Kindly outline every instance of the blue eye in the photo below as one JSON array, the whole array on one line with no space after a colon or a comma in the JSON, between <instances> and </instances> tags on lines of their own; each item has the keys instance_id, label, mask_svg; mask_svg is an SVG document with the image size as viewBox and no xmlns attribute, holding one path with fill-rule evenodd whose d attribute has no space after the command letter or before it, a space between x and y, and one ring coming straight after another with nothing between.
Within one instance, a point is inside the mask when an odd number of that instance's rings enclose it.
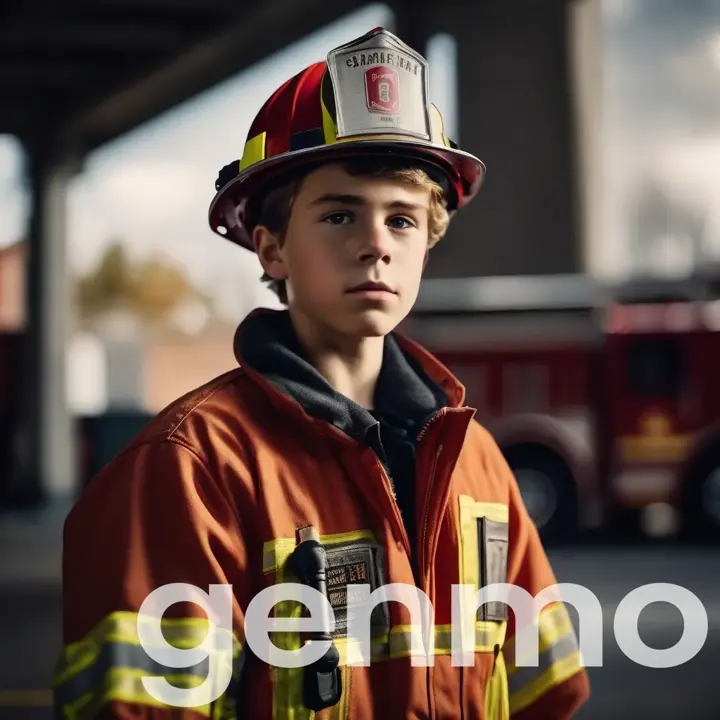
<instances>
[{"instance_id":1,"label":"blue eye","mask_svg":"<svg viewBox=\"0 0 720 720\"><path fill-rule=\"evenodd\" d=\"M414 227L414 224L406 218L397 216L399 217L394 217L390 220L390 224L400 222L405 224L400 226L394 225L392 226L396 229L406 229L410 227Z\"/></svg>"}]
</instances>

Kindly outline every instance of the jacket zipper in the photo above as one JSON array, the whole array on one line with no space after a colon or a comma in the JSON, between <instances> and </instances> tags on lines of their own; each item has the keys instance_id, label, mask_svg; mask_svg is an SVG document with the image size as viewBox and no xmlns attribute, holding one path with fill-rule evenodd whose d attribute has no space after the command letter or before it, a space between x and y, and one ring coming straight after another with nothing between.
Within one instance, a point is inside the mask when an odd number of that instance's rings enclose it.
<instances>
[{"instance_id":1,"label":"jacket zipper","mask_svg":"<svg viewBox=\"0 0 720 720\"><path fill-rule=\"evenodd\" d=\"M377 463L380 470L387 490L392 499L391 505L394 517L397 523L401 533L401 535L408 557L411 557L411 549L408 535L398 507L394 490L389 475L381 462L377 458Z\"/></svg>"},{"instance_id":2,"label":"jacket zipper","mask_svg":"<svg viewBox=\"0 0 720 720\"><path fill-rule=\"evenodd\" d=\"M419 580L423 580L422 588L430 597L430 582L431 572L426 567L427 560L426 550L430 511L434 484L438 461L443 448L441 443L436 450L433 460L428 481L420 547L418 548L420 560L418 564ZM432 682L432 667L428 666L426 670L426 683L428 698L428 706L431 718L435 718L435 706ZM443 408L429 419L418 434L417 441L418 448L432 424L443 416L447 411ZM435 632L433 627L429 632Z\"/></svg>"},{"instance_id":3,"label":"jacket zipper","mask_svg":"<svg viewBox=\"0 0 720 720\"><path fill-rule=\"evenodd\" d=\"M440 444L435 453L429 476L427 491L427 498L423 517L421 541L419 549L419 572L425 576L425 582L422 589L427 593L429 590L429 580L430 574L426 569L426 549L431 501L438 461L444 445ZM417 442L418 447L427 433L431 425L439 419L446 413L446 409L443 408L429 419L418 433Z\"/></svg>"},{"instance_id":4,"label":"jacket zipper","mask_svg":"<svg viewBox=\"0 0 720 720\"><path fill-rule=\"evenodd\" d=\"M432 464L428 483L427 498L423 520L421 544L419 549L420 553L420 566L422 574L426 574L424 586L423 590L427 593L429 592L429 582L430 572L426 570L426 552L427 538L429 526L429 517L431 505L431 499L438 461L444 445L440 444L437 449Z\"/></svg>"}]
</instances>

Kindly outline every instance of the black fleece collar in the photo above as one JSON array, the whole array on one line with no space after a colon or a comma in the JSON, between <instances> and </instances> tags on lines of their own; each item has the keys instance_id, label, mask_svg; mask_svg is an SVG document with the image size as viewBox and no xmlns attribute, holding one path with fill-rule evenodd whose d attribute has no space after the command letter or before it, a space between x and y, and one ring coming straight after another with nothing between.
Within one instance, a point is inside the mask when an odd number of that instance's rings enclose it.
<instances>
[{"instance_id":1,"label":"black fleece collar","mask_svg":"<svg viewBox=\"0 0 720 720\"><path fill-rule=\"evenodd\" d=\"M447 395L441 387L427 376L418 361L404 351L392 334L385 337L383 364L375 395L375 406L372 413L334 390L309 361L296 336L288 311L264 311L251 314L238 328L235 338L235 353L237 357L261 374L277 388L299 402L308 414L326 421L356 440L365 443L378 432L377 415L417 432L422 424L433 414L448 404Z\"/></svg>"}]
</instances>

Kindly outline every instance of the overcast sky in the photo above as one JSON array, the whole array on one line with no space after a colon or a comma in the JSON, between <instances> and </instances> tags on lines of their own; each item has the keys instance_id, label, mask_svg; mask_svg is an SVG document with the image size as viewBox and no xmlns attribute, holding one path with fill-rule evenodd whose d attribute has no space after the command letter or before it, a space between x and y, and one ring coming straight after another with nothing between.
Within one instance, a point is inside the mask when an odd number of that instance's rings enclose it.
<instances>
[{"instance_id":1,"label":"overcast sky","mask_svg":"<svg viewBox=\"0 0 720 720\"><path fill-rule=\"evenodd\" d=\"M252 305L272 303L272 296L259 286L260 267L254 257L211 233L206 219L218 169L240 156L249 124L268 95L291 75L313 62L324 58L328 50L381 24L392 28L390 15L378 4L319 32L89 156L84 173L71 184L69 215L69 258L74 271L90 268L112 239L121 239L134 254L165 252L185 269L199 286L213 289L228 319L241 318ZM603 263L622 269L626 263L628 239L624 220L628 199L642 174L658 176L673 190L712 212L720 234L720 164L720 2L707 0L605 0L606 125L603 143L611 172L607 199L613 221ZM0 137L0 247L23 236L26 209L19 153L13 138ZM436 70L447 63L434 64L432 96L454 125L452 87Z\"/></svg>"}]
</instances>

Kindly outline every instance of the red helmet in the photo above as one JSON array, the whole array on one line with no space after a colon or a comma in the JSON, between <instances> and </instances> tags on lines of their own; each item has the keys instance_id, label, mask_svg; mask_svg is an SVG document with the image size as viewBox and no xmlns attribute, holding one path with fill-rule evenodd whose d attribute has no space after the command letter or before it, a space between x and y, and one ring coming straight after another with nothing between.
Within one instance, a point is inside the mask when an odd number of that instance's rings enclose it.
<instances>
[{"instance_id":1,"label":"red helmet","mask_svg":"<svg viewBox=\"0 0 720 720\"><path fill-rule=\"evenodd\" d=\"M477 193L485 175L485 166L479 159L461 150L444 135L442 117L436 106L428 102L428 65L425 59L384 28L376 28L364 36L329 52L327 61L313 64L286 82L265 103L251 125L242 158L222 168L216 183L217 193L210 206L209 221L213 231L253 251L251 236L256 200L292 170L302 170L311 165L354 156L379 156L411 159L445 187L450 213L465 206Z\"/></svg>"}]
</instances>

